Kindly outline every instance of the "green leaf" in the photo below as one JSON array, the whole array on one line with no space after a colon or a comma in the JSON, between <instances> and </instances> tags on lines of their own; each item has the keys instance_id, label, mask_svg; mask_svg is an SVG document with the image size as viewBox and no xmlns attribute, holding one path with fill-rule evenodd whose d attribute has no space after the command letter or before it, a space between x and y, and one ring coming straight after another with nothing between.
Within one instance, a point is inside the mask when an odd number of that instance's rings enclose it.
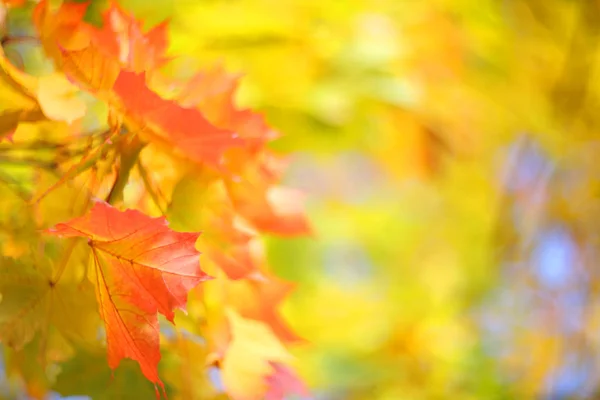
<instances>
[{"instance_id":1,"label":"green leaf","mask_svg":"<svg viewBox=\"0 0 600 400\"><path fill-rule=\"evenodd\" d=\"M127 359L123 360L118 368L113 373L107 365L105 349L95 352L79 349L75 357L61 365L61 371L53 387L54 390L64 396L88 395L95 400L120 400L143 399L154 399L156 395L154 386L142 374L138 365L135 361ZM169 384L165 381L165 389L168 397L172 398L173 390Z\"/></svg>"}]
</instances>

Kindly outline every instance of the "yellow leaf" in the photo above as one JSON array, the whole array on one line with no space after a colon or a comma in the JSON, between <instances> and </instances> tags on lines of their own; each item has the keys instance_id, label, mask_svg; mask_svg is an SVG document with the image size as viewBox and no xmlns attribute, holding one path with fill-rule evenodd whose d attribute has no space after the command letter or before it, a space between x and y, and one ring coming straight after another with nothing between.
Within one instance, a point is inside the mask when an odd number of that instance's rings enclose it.
<instances>
[{"instance_id":1,"label":"yellow leaf","mask_svg":"<svg viewBox=\"0 0 600 400\"><path fill-rule=\"evenodd\" d=\"M43 342L60 339L50 338L48 329L51 327L65 339L88 343L95 343L99 319L95 310L96 306L93 289L88 281L75 274L79 270L75 267L78 260L72 260L62 275L58 274L47 265L35 265L25 257L15 261L4 257L0 261L0 290L2 297L0 304L0 339L3 344L18 350L32 340L37 332L41 330ZM78 247L73 252L64 256L80 256ZM64 258L63 264L67 262L68 258ZM53 279L51 275L58 275ZM81 244L84 249L85 244Z\"/></svg>"},{"instance_id":2,"label":"yellow leaf","mask_svg":"<svg viewBox=\"0 0 600 400\"><path fill-rule=\"evenodd\" d=\"M257 400L262 399L266 390L265 378L274 371L268 362L289 363L292 359L291 355L267 325L261 322L244 318L229 308L226 313L231 329L232 339L222 362L222 379L227 392L233 400Z\"/></svg>"},{"instance_id":3,"label":"yellow leaf","mask_svg":"<svg viewBox=\"0 0 600 400\"><path fill-rule=\"evenodd\" d=\"M81 99L77 97L78 88L69 82L64 75L57 73L39 78L38 86L36 95L43 112L48 118L59 121L65 121L69 124L84 116L86 111L86 105Z\"/></svg>"},{"instance_id":4,"label":"yellow leaf","mask_svg":"<svg viewBox=\"0 0 600 400\"><path fill-rule=\"evenodd\" d=\"M5 86L15 92L19 93L20 97L24 97L23 101L27 104L34 103L33 93L37 84L37 78L27 74L11 64L2 50L0 48L0 75L3 82L3 88Z\"/></svg>"}]
</instances>

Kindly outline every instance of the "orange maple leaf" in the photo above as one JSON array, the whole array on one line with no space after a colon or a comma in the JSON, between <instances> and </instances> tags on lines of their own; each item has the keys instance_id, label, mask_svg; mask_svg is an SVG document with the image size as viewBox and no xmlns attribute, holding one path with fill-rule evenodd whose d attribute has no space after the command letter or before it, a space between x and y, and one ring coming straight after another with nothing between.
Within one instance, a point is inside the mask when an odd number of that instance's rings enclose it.
<instances>
[{"instance_id":1,"label":"orange maple leaf","mask_svg":"<svg viewBox=\"0 0 600 400\"><path fill-rule=\"evenodd\" d=\"M205 225L211 227L210 231L204 238L206 255L226 273L230 279L240 279L255 271L260 261L258 255L253 252L252 243L256 235L240 226L240 222L226 193L221 181L212 183L207 190L207 196L211 196L205 207Z\"/></svg>"},{"instance_id":2,"label":"orange maple leaf","mask_svg":"<svg viewBox=\"0 0 600 400\"><path fill-rule=\"evenodd\" d=\"M268 325L273 332L282 342L289 343L301 343L306 340L297 335L287 324L279 313L280 305L295 288L294 284L280 279L266 272L257 272L247 279L234 281L228 281L227 289L228 291L228 304L232 307L244 317L263 322Z\"/></svg>"},{"instance_id":3,"label":"orange maple leaf","mask_svg":"<svg viewBox=\"0 0 600 400\"><path fill-rule=\"evenodd\" d=\"M172 322L175 308L184 309L187 301L187 293L199 283L211 278L199 269L199 252L194 248L199 233L186 233L171 231L165 218L152 218L134 210L119 211L106 203L97 201L88 214L57 225L47 232L64 237L87 237L95 260L96 292L101 315L105 323L109 366L114 370L123 358L130 358L138 362L144 375L153 383L163 386L158 376L157 367L160 357L157 311L164 315Z\"/></svg>"},{"instance_id":4,"label":"orange maple leaf","mask_svg":"<svg viewBox=\"0 0 600 400\"><path fill-rule=\"evenodd\" d=\"M288 236L306 235L312 232L304 211L304 199L301 191L274 185L279 181L282 169L282 163L269 151L263 151L241 165L242 170L240 179L226 179L226 184L230 198L237 212L249 221L259 231Z\"/></svg>"},{"instance_id":5,"label":"orange maple leaf","mask_svg":"<svg viewBox=\"0 0 600 400\"><path fill-rule=\"evenodd\" d=\"M103 14L103 25L101 29L92 29L92 41L94 45L108 56L118 59L125 69L140 72L156 69L168 62L169 58L165 56L168 45L168 38L167 34L168 22L167 20L144 33L142 29L142 23L123 10L115 1L111 1L109 8Z\"/></svg>"},{"instance_id":6,"label":"orange maple leaf","mask_svg":"<svg viewBox=\"0 0 600 400\"><path fill-rule=\"evenodd\" d=\"M92 46L104 57L109 58L128 70L139 72L158 68L170 60L165 54L168 47L167 26L167 21L156 26L146 33L142 32L142 23L127 13L114 1L110 2L110 6L103 14L103 24L100 29L82 20L90 3L62 3L58 9L52 12L47 0L42 0L34 10L34 21L40 34L42 42L47 52L62 64L58 51L79 51Z\"/></svg>"},{"instance_id":7,"label":"orange maple leaf","mask_svg":"<svg viewBox=\"0 0 600 400\"><path fill-rule=\"evenodd\" d=\"M178 96L178 101L181 105L198 107L210 121L218 127L236 132L245 140L245 148L252 153L259 150L267 141L278 138L279 134L268 126L263 116L249 109L239 109L235 103L235 94L239 86L239 75L227 73L221 65L197 74L183 85L184 89Z\"/></svg>"},{"instance_id":8,"label":"orange maple leaf","mask_svg":"<svg viewBox=\"0 0 600 400\"><path fill-rule=\"evenodd\" d=\"M51 12L48 0L43 0L38 3L33 12L33 21L39 33L42 44L46 53L56 61L60 61L60 53L59 49L74 50L80 50L90 45L90 36L89 25L84 22L83 19L87 11L88 3L83 3L63 2L58 10Z\"/></svg>"},{"instance_id":9,"label":"orange maple leaf","mask_svg":"<svg viewBox=\"0 0 600 400\"><path fill-rule=\"evenodd\" d=\"M229 198L223 180L215 179L213 174L192 173L180 180L173 191L170 207L170 217L186 230L195 230L204 227L210 227L201 238L198 244L206 258L223 270L230 279L241 279L256 271L258 267L264 260L257 232L248 225L242 218L238 216Z\"/></svg>"},{"instance_id":10,"label":"orange maple leaf","mask_svg":"<svg viewBox=\"0 0 600 400\"><path fill-rule=\"evenodd\" d=\"M164 99L148 88L144 73L139 74L122 70L116 80L113 89L114 94L118 97L121 108L125 115L134 120L143 128L143 133L151 135L155 142L162 142L175 148L188 158L196 162L205 163L221 169L223 162L223 154L227 149L241 145L242 141L237 133L224 129L218 128L209 122L198 109L185 108L174 101Z\"/></svg>"},{"instance_id":11,"label":"orange maple leaf","mask_svg":"<svg viewBox=\"0 0 600 400\"><path fill-rule=\"evenodd\" d=\"M25 4L25 0L2 0L1 2L10 7L16 7L21 6Z\"/></svg>"},{"instance_id":12,"label":"orange maple leaf","mask_svg":"<svg viewBox=\"0 0 600 400\"><path fill-rule=\"evenodd\" d=\"M185 84L186 89L179 94L176 101L164 99L146 85L146 72L154 70L169 60L165 53L168 46L166 22L145 33L141 30L141 23L126 13L113 2L104 15L104 26L100 29L81 21L87 6L63 4L54 15L48 9L47 1L43 0L36 8L36 23L49 53L60 53L55 58L64 72L83 87L98 95L116 107L144 133L149 140L170 148L174 147L187 158L195 162L205 163L223 170L235 171L240 164L238 151L231 154L226 162L226 151L239 146L251 154L258 153L265 143L279 135L266 124L263 116L248 109L238 109L235 104L234 95L238 85L238 76L226 73L222 68L218 67L197 75Z\"/></svg>"},{"instance_id":13,"label":"orange maple leaf","mask_svg":"<svg viewBox=\"0 0 600 400\"><path fill-rule=\"evenodd\" d=\"M220 179L208 185L205 193L205 225L212 227L204 238L204 244L206 244L206 255L224 271L230 279L241 279L252 273L257 271L258 266L262 261L262 255L257 253L253 247L257 234L246 226L236 213L234 208L228 196L224 184Z\"/></svg>"},{"instance_id":14,"label":"orange maple leaf","mask_svg":"<svg viewBox=\"0 0 600 400\"><path fill-rule=\"evenodd\" d=\"M221 209L210 218L214 223L211 227L211 234L207 242L205 251L207 256L226 273L229 278L235 280L244 278L256 271L259 260L252 247L255 236L236 227L235 222L235 216L231 214L229 209Z\"/></svg>"}]
</instances>

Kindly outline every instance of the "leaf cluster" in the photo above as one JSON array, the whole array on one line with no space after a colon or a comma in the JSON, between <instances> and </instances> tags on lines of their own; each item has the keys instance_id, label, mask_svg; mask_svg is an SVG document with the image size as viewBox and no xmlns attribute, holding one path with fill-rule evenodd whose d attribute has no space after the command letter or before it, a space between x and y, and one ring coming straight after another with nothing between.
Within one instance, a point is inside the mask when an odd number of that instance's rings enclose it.
<instances>
[{"instance_id":1,"label":"leaf cluster","mask_svg":"<svg viewBox=\"0 0 600 400\"><path fill-rule=\"evenodd\" d=\"M6 31L0 51L0 231L0 342L5 346L7 370L17 386L34 398L43 398L52 391L65 395L87 394L95 398L146 398L153 395L185 399L217 399L225 394L234 399L282 398L289 392L305 393L306 389L293 370L289 345L300 341L279 315L278 307L293 287L270 273L262 249L263 234L290 236L310 234L299 192L278 185L286 165L282 156L269 149L268 143L278 136L259 113L238 107L234 98L239 79L217 64L183 81L165 72L171 60L167 22L145 30L143 23L113 0L100 9L81 2L43 0L39 2L5 1L1 4ZM28 35L11 32L12 17L20 21ZM98 24L90 20L90 11L100 19Z\"/></svg>"}]
</instances>

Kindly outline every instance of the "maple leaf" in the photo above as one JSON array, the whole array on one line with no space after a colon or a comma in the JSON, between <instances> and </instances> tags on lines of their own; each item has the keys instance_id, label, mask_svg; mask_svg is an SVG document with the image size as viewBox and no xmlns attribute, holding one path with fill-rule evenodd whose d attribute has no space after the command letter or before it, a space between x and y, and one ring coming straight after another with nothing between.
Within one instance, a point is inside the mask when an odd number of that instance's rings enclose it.
<instances>
[{"instance_id":1,"label":"maple leaf","mask_svg":"<svg viewBox=\"0 0 600 400\"><path fill-rule=\"evenodd\" d=\"M62 26L69 32L75 27L83 32L80 40L74 40L72 34L64 34L63 40L68 43L60 46L59 64L66 73L85 88L97 94L112 88L112 93L107 93L105 99L124 114L132 125L151 141L170 149L174 147L188 159L221 168L226 150L243 145L255 151L268 140L277 136L266 124L262 116L249 110L238 110L233 104L233 95L238 82L217 68L205 75L199 75L190 83L195 90L206 85L207 90L197 90L204 95L201 104L190 105L190 96L183 102L165 100L147 86L145 71L153 69L163 64L167 59L164 55L167 46L166 24L159 25L146 34L142 33L140 22L125 14L114 2L104 16L104 27L99 30L81 21L81 8L62 6L56 14L58 21L64 19L64 24L54 21L46 22L49 12L45 3L37 6L38 26L58 32L53 36L49 34L47 42L58 41ZM207 118L203 112L210 114L213 118Z\"/></svg>"},{"instance_id":2,"label":"maple leaf","mask_svg":"<svg viewBox=\"0 0 600 400\"><path fill-rule=\"evenodd\" d=\"M121 69L117 63L109 58L102 56L97 48L89 47L82 50L72 51L62 51L62 68L73 80L102 99L106 100L115 110L123 116L131 131L137 132L145 139L170 152L174 150L186 159L222 170L224 162L224 153L229 149L241 146L243 142L237 133L217 127L210 123L198 109L183 107L175 101L164 99L147 86L145 73L138 74Z\"/></svg>"},{"instance_id":3,"label":"maple leaf","mask_svg":"<svg viewBox=\"0 0 600 400\"><path fill-rule=\"evenodd\" d=\"M56 73L51 75L40 77L38 81L37 93L36 93L38 101L42 110L47 117L51 119L71 123L85 115L86 111L86 106L84 102L75 96L79 89L67 80L64 75Z\"/></svg>"},{"instance_id":4,"label":"maple leaf","mask_svg":"<svg viewBox=\"0 0 600 400\"><path fill-rule=\"evenodd\" d=\"M301 396L308 396L308 390L304 384L290 368L280 363L271 362L271 365L274 371L272 375L268 376L266 380L269 389L265 396L265 400L284 400L289 393L295 393Z\"/></svg>"},{"instance_id":5,"label":"maple leaf","mask_svg":"<svg viewBox=\"0 0 600 400\"><path fill-rule=\"evenodd\" d=\"M243 280L232 280L227 282L228 300L228 304L232 307L244 317L249 318L263 322L269 326L273 332L281 341L288 342L304 342L286 323L280 315L279 310L280 305L295 288L294 284L280 279L265 272L256 273Z\"/></svg>"},{"instance_id":6,"label":"maple leaf","mask_svg":"<svg viewBox=\"0 0 600 400\"><path fill-rule=\"evenodd\" d=\"M227 398L220 388L216 388L214 384L214 379L211 379L210 370L204 362L207 358L209 350L207 344L200 338L184 330L179 326L177 333L168 339L164 346L170 354L176 355L162 364L166 380L172 384L177 390L173 397L179 400L185 400L189 399L200 400L216 400L222 398Z\"/></svg>"},{"instance_id":7,"label":"maple leaf","mask_svg":"<svg viewBox=\"0 0 600 400\"><path fill-rule=\"evenodd\" d=\"M11 141L14 133L20 122L34 122L46 119L32 92L33 87L30 79L25 79L24 75L11 65L0 47L0 141L5 138Z\"/></svg>"},{"instance_id":8,"label":"maple leaf","mask_svg":"<svg viewBox=\"0 0 600 400\"><path fill-rule=\"evenodd\" d=\"M119 63L124 69L139 72L157 69L170 60L165 55L168 45L167 29L168 25L167 20L144 33L142 29L142 24L131 15L125 12L116 2L112 1L102 15L103 21L101 29L82 20L90 3L81 3L63 2L57 10L52 11L48 0L42 0L36 7L34 11L34 20L39 32L46 51L61 65L64 52L79 51L92 47L97 51L99 56L108 58Z\"/></svg>"},{"instance_id":9,"label":"maple leaf","mask_svg":"<svg viewBox=\"0 0 600 400\"><path fill-rule=\"evenodd\" d=\"M154 70L165 64L170 59L164 55L168 47L168 39L167 34L168 22L166 21L154 27L146 33L143 32L141 21L136 20L132 15L126 13L115 1L111 1L109 7L103 14L103 24L101 29L92 29L92 43L106 55L118 59L125 69L138 73L149 70Z\"/></svg>"},{"instance_id":10,"label":"maple leaf","mask_svg":"<svg viewBox=\"0 0 600 400\"><path fill-rule=\"evenodd\" d=\"M268 390L266 378L275 372L271 362L288 363L293 358L266 324L261 322L244 318L229 308L225 313L229 322L232 339L223 357L221 364L223 383L228 394L235 400L261 400Z\"/></svg>"},{"instance_id":11,"label":"maple leaf","mask_svg":"<svg viewBox=\"0 0 600 400\"><path fill-rule=\"evenodd\" d=\"M118 76L121 69L119 64L116 60L103 56L98 48L91 46L78 50L68 50L61 49L60 54L59 63L60 67L71 81L79 86L83 89L95 94L98 98L105 100L109 99L110 92Z\"/></svg>"},{"instance_id":12,"label":"maple leaf","mask_svg":"<svg viewBox=\"0 0 600 400\"><path fill-rule=\"evenodd\" d=\"M101 315L105 323L109 366L115 370L122 358L130 358L138 362L144 375L152 382L163 385L158 376L157 367L160 357L157 311L166 316L169 321L173 322L175 308L185 309L188 291L201 282L210 278L200 270L198 257L200 253L194 248L199 233L186 233L171 231L165 218L151 218L135 210L119 211L106 203L97 201L88 214L55 226L48 233L65 237L88 237L95 262L96 291Z\"/></svg>"},{"instance_id":13,"label":"maple leaf","mask_svg":"<svg viewBox=\"0 0 600 400\"><path fill-rule=\"evenodd\" d=\"M245 149L255 153L268 141L278 138L279 134L267 125L263 116L249 109L240 109L236 106L235 94L238 89L240 76L226 72L222 66L219 65L197 74L182 86L183 90L177 96L179 103L185 106L194 106L200 109L212 123L221 128L237 132L245 142Z\"/></svg>"},{"instance_id":14,"label":"maple leaf","mask_svg":"<svg viewBox=\"0 0 600 400\"><path fill-rule=\"evenodd\" d=\"M148 88L144 73L138 74L122 70L117 78L112 90L117 97L120 108L125 115L134 120L155 143L162 143L170 148L174 147L185 156L193 161L208 164L218 168L223 164L223 154L227 149L241 145L241 140L236 133L223 129L217 128L206 119L201 112L196 109L182 107L174 101L164 99Z\"/></svg>"},{"instance_id":15,"label":"maple leaf","mask_svg":"<svg viewBox=\"0 0 600 400\"><path fill-rule=\"evenodd\" d=\"M107 56L107 52L94 45L93 38L98 29L83 21L89 4L81 3L63 2L55 11L48 0L42 0L35 8L33 14L33 21L38 31L41 42L47 55L55 62L56 66L64 72L72 82L77 84L83 88L96 94L102 94L111 89L120 70L120 66L118 56L111 57Z\"/></svg>"},{"instance_id":16,"label":"maple leaf","mask_svg":"<svg viewBox=\"0 0 600 400\"><path fill-rule=\"evenodd\" d=\"M205 256L213 262L226 273L230 279L240 279L257 270L260 261L252 247L256 234L242 225L241 219L236 213L222 181L205 179L194 174L190 174L180 180L173 191L171 203L169 207L169 219L185 229L198 229L203 226L210 226L210 229L202 236L200 244Z\"/></svg>"},{"instance_id":17,"label":"maple leaf","mask_svg":"<svg viewBox=\"0 0 600 400\"><path fill-rule=\"evenodd\" d=\"M50 383L46 374L46 368L49 365L30 361L40 359L40 346L42 342L37 335L34 339L23 348L18 350L6 346L3 351L3 362L5 366L6 376L9 380L16 378L22 382L26 398L34 400L41 400L47 398Z\"/></svg>"},{"instance_id":18,"label":"maple leaf","mask_svg":"<svg viewBox=\"0 0 600 400\"><path fill-rule=\"evenodd\" d=\"M2 259L0 265L0 338L4 345L4 361L9 375L16 374L23 380L28 396L35 399L46 399L50 383L46 374L47 367L71 358L79 347L96 348L98 341L97 333L101 322L98 313L92 284L84 276L84 261L89 253L86 245L70 240L61 253L61 259L54 259L53 255L58 249L51 243L45 243L45 253L51 256L40 258L26 252L15 260Z\"/></svg>"},{"instance_id":19,"label":"maple leaf","mask_svg":"<svg viewBox=\"0 0 600 400\"><path fill-rule=\"evenodd\" d=\"M312 232L304 213L303 196L300 191L290 188L273 186L279 180L280 172L280 167L270 152L264 151L245 163L241 176L236 179L226 179L226 184L230 198L237 212L249 221L254 227L260 231L289 236L306 235Z\"/></svg>"},{"instance_id":20,"label":"maple leaf","mask_svg":"<svg viewBox=\"0 0 600 400\"><path fill-rule=\"evenodd\" d=\"M2 0L2 3L9 7L18 7L24 5L26 0Z\"/></svg>"},{"instance_id":21,"label":"maple leaf","mask_svg":"<svg viewBox=\"0 0 600 400\"><path fill-rule=\"evenodd\" d=\"M61 50L67 50L72 51L84 49L90 45L90 33L88 25L83 22L89 3L61 2L60 7L55 11L51 6L51 1L47 0L43 0L38 3L34 9L32 17L34 24L38 31L42 45L47 55L53 59L60 67L61 63Z\"/></svg>"},{"instance_id":22,"label":"maple leaf","mask_svg":"<svg viewBox=\"0 0 600 400\"><path fill-rule=\"evenodd\" d=\"M0 115L0 141L6 138L9 142L13 142L13 136L20 122L38 122L46 119L41 109L37 108L34 108L30 110L14 110L2 112Z\"/></svg>"},{"instance_id":23,"label":"maple leaf","mask_svg":"<svg viewBox=\"0 0 600 400\"><path fill-rule=\"evenodd\" d=\"M86 290L86 284L72 279L66 279L55 280L52 276L52 270L49 265L45 263L36 266L29 260L24 262L4 258L0 259L0 340L7 346L20 350L26 344L32 340L36 332L43 330L47 334L49 326L54 326L62 336L68 339L81 339L92 343L96 337L96 324L97 314L93 312L93 295L89 296L90 291Z\"/></svg>"},{"instance_id":24,"label":"maple leaf","mask_svg":"<svg viewBox=\"0 0 600 400\"><path fill-rule=\"evenodd\" d=\"M61 364L61 370L52 389L65 397L86 395L98 400L110 400L151 399L154 393L152 386L144 377L139 374L139 370L134 361L124 360L117 370L113 371L106 365L105 356L101 351L78 349L76 356ZM165 382L165 392L170 399L173 393L172 387ZM164 368L160 368L163 374Z\"/></svg>"},{"instance_id":25,"label":"maple leaf","mask_svg":"<svg viewBox=\"0 0 600 400\"><path fill-rule=\"evenodd\" d=\"M85 103L75 96L78 89L68 81L62 74L56 73L38 78L27 74L11 64L2 50L0 48L0 77L11 95L10 104L14 107L20 103L23 109L11 111L0 115L0 136L3 131L5 137L13 134L19 122L33 122L42 121L46 118L57 121L64 121L70 123L84 116L86 109Z\"/></svg>"}]
</instances>

